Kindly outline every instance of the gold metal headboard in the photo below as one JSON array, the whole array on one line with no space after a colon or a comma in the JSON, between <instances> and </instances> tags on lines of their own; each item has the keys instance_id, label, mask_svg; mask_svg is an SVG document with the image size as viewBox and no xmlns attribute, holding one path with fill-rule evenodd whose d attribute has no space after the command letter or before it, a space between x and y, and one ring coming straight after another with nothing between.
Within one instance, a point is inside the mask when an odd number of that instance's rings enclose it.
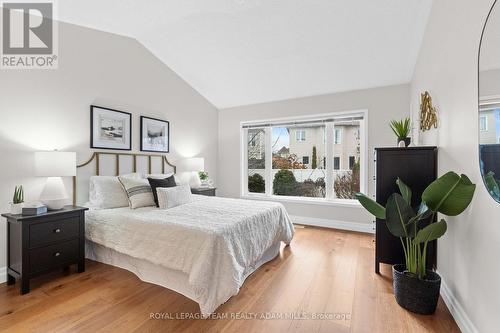
<instances>
[{"instance_id":1,"label":"gold metal headboard","mask_svg":"<svg viewBox=\"0 0 500 333\"><path fill-rule=\"evenodd\" d=\"M161 168L161 172L165 174L165 164L173 168L174 174L176 173L176 166L170 163L167 158L163 155L159 155L138 153L132 153L110 152L93 152L90 158L85 162L77 166L77 168L85 167L93 161L95 160L95 175L100 176L100 155L110 155L115 156L115 176L118 176L120 173L120 156L131 156L133 165L132 168L133 172L137 172L137 157L147 157L148 163L148 173L152 173L152 158L156 158L160 157L162 159ZM73 205L76 205L77 194L76 183L76 175L73 178Z\"/></svg>"}]
</instances>

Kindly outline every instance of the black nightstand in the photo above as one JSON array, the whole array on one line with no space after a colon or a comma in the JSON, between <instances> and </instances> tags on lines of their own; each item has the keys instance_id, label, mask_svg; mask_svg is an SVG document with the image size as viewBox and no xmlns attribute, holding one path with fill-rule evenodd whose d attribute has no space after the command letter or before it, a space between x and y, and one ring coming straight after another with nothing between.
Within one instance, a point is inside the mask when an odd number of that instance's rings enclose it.
<instances>
[{"instance_id":1,"label":"black nightstand","mask_svg":"<svg viewBox=\"0 0 500 333\"><path fill-rule=\"evenodd\" d=\"M78 272L84 272L85 268L85 211L89 208L73 206L67 206L62 209L34 216L2 214L7 220L7 285L14 285L17 278L21 280L20 292L25 295L30 289L29 280L34 277L59 268L65 268L72 264L77 264Z\"/></svg>"},{"instance_id":2,"label":"black nightstand","mask_svg":"<svg viewBox=\"0 0 500 333\"><path fill-rule=\"evenodd\" d=\"M216 188L214 187L207 187L205 188L192 188L191 190L192 194L195 194L209 196L216 196Z\"/></svg>"}]
</instances>

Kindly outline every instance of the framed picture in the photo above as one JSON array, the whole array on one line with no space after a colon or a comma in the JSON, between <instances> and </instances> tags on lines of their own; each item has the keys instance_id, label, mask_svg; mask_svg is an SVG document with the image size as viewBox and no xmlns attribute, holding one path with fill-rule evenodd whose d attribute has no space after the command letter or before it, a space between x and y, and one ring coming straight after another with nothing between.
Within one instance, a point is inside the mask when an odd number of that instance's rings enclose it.
<instances>
[{"instance_id":1,"label":"framed picture","mask_svg":"<svg viewBox=\"0 0 500 333\"><path fill-rule=\"evenodd\" d=\"M92 105L90 106L91 116L91 148L121 150L131 150L132 122L132 118L131 113L124 112L107 108Z\"/></svg>"},{"instance_id":2,"label":"framed picture","mask_svg":"<svg viewBox=\"0 0 500 333\"><path fill-rule=\"evenodd\" d=\"M141 116L140 118L141 138L140 147L141 151L169 153L169 122L163 120Z\"/></svg>"}]
</instances>

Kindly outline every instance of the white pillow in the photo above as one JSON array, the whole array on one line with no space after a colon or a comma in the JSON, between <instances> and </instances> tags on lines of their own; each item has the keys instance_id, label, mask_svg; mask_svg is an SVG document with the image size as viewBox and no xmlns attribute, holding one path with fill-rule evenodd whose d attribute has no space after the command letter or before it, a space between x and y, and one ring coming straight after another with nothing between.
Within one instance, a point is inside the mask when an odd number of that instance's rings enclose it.
<instances>
[{"instance_id":1,"label":"white pillow","mask_svg":"<svg viewBox=\"0 0 500 333\"><path fill-rule=\"evenodd\" d=\"M151 187L147 179L142 179L144 178L137 179L125 177L118 177L118 178L125 191L128 198L128 201L130 208L134 209L142 207L156 206L152 192Z\"/></svg>"},{"instance_id":2,"label":"white pillow","mask_svg":"<svg viewBox=\"0 0 500 333\"><path fill-rule=\"evenodd\" d=\"M91 176L89 186L89 203L92 207L102 209L125 207L129 205L127 196L117 177L113 176ZM140 178L140 174L137 173L124 175L121 177L136 178Z\"/></svg>"},{"instance_id":3,"label":"white pillow","mask_svg":"<svg viewBox=\"0 0 500 333\"><path fill-rule=\"evenodd\" d=\"M183 185L179 186L166 188L157 188L158 201L160 209L167 209L171 208L188 203L192 202L192 198L191 189L189 185Z\"/></svg>"}]
</instances>

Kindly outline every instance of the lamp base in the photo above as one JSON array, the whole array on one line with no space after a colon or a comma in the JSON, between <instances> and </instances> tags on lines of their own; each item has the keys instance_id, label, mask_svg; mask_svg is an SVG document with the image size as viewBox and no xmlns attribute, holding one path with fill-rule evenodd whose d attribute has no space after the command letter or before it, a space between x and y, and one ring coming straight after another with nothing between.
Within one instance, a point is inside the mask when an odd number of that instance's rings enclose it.
<instances>
[{"instance_id":1,"label":"lamp base","mask_svg":"<svg viewBox=\"0 0 500 333\"><path fill-rule=\"evenodd\" d=\"M63 181L61 177L49 177L42 192L40 197L40 201L47 206L48 210L59 210L63 208L67 203L67 193Z\"/></svg>"},{"instance_id":2,"label":"lamp base","mask_svg":"<svg viewBox=\"0 0 500 333\"><path fill-rule=\"evenodd\" d=\"M201 180L200 180L198 172L192 172L191 175L189 182L190 187L193 188L199 188L201 185Z\"/></svg>"},{"instance_id":3,"label":"lamp base","mask_svg":"<svg viewBox=\"0 0 500 333\"><path fill-rule=\"evenodd\" d=\"M56 199L52 200L48 199L42 199L41 202L48 207L47 208L47 209L52 211L56 210L60 210L65 207L67 203L67 199L66 198L64 199Z\"/></svg>"}]
</instances>

